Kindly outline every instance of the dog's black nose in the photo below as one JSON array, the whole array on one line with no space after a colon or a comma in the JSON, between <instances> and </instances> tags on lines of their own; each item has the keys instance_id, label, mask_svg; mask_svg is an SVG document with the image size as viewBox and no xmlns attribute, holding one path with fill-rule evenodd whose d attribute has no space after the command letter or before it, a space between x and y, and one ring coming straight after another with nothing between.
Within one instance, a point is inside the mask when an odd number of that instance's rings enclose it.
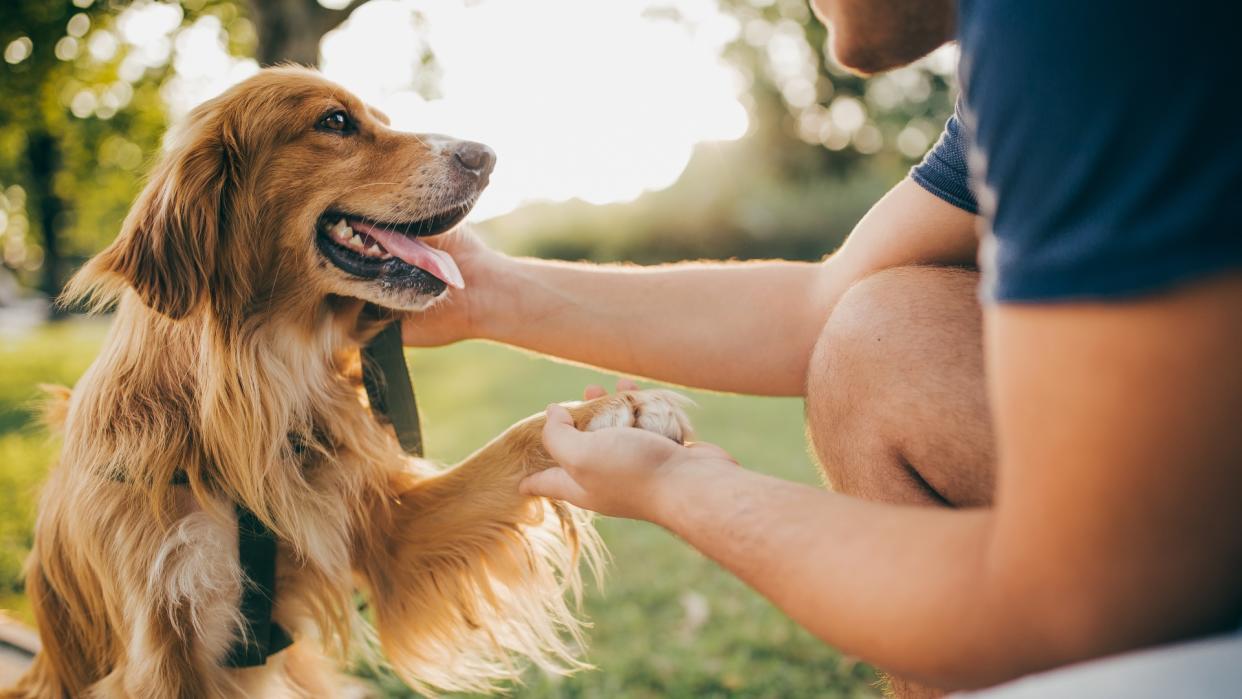
<instances>
[{"instance_id":1,"label":"dog's black nose","mask_svg":"<svg viewBox=\"0 0 1242 699\"><path fill-rule=\"evenodd\" d=\"M487 177L493 170L496 160L496 154L491 148L483 144L469 141L457 145L454 150L454 156L460 165L480 177Z\"/></svg>"}]
</instances>

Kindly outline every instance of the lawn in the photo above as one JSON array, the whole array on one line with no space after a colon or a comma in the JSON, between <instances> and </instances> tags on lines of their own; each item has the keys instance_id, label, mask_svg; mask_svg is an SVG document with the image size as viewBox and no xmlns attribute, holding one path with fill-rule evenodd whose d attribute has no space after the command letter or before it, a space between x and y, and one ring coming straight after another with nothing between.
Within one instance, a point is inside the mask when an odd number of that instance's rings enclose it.
<instances>
[{"instance_id":1,"label":"lawn","mask_svg":"<svg viewBox=\"0 0 1242 699\"><path fill-rule=\"evenodd\" d=\"M587 613L594 623L588 659L598 668L569 678L553 678L534 672L512 694L517 697L588 697L634 699L650 697L877 697L875 672L820 644L758 596L662 529L642 523L604 518L598 526L614 558L603 590L593 590L587 599ZM445 463L461 458L517 420L551 402L577 397L587 382L612 384L614 377L485 343L464 343L450 348L411 351L409 357L422 412L429 456ZM0 337L0 606L25 616L18 580L21 559L28 547L37 486L55 451L55 443L34 424L33 405L39 383L72 383L93 358L106 327L99 321L63 323L17 339ZM819 480L805 449L800 401L689 392L698 404L692 413L700 438L721 444L749 467L792 480L815 483ZM393 697L411 696L392 678L378 680Z\"/></svg>"}]
</instances>

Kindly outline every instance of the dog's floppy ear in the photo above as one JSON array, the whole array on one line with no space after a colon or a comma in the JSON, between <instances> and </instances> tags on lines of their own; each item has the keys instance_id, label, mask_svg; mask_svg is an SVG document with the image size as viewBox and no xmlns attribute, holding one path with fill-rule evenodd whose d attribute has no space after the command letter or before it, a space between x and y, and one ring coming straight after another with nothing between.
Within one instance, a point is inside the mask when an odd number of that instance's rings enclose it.
<instances>
[{"instance_id":1,"label":"dog's floppy ear","mask_svg":"<svg viewBox=\"0 0 1242 699\"><path fill-rule=\"evenodd\" d=\"M190 116L189 122L153 172L148 183L129 214L117 239L84 267L70 284L69 297L87 295L110 285L105 279L120 279L133 288L148 306L176 320L185 317L205 299L222 243L220 226L227 213L231 174L231 153L217 115L207 110Z\"/></svg>"}]
</instances>

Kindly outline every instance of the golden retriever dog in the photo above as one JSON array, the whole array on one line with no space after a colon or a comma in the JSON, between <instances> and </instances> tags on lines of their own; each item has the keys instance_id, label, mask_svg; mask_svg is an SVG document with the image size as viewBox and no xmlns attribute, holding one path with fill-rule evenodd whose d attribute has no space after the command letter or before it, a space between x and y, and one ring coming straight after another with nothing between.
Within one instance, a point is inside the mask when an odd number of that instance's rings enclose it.
<instances>
[{"instance_id":1,"label":"golden retriever dog","mask_svg":"<svg viewBox=\"0 0 1242 699\"><path fill-rule=\"evenodd\" d=\"M44 644L27 674L4 697L334 697L357 690L339 671L343 663L376 648L399 676L418 689L489 690L533 663L555 672L580 668L581 633L574 600L580 590L579 561L599 558L599 546L586 514L517 492L519 479L552 463L540 444L541 414L520 422L457 466L445 469L404 455L391 429L371 416L361 387L359 348L399 313L424 310L464 281L451 256L423 241L458 225L487 183L495 156L483 145L391 130L386 117L312 71L289 67L265 70L197 108L173 134L116 240L73 277L67 295L117 312L101 354L54 413L63 424L63 450L42 494L26 586ZM689 431L675 394L639 390L570 405L581 429L634 425L681 441ZM232 654L259 641L243 603L256 584L239 563L243 527L267 529L274 543L270 620L293 644L246 666Z\"/></svg>"}]
</instances>

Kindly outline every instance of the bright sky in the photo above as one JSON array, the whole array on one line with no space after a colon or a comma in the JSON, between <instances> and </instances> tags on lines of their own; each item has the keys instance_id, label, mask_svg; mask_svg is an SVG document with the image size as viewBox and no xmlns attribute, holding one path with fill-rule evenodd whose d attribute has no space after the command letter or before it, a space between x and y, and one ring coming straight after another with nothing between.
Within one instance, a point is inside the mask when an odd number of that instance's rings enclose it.
<instances>
[{"instance_id":1,"label":"bright sky","mask_svg":"<svg viewBox=\"0 0 1242 699\"><path fill-rule=\"evenodd\" d=\"M499 215L529 201L581 199L594 203L623 201L672 184L683 171L697 142L737 139L748 129L748 114L738 99L745 82L721 57L722 48L738 34L737 22L720 12L716 0L478 0L472 3L437 0L371 0L322 41L323 72L389 114L398 128L480 140L499 152L497 170L473 217L477 220ZM177 114L255 71L254 62L232 59L224 52L222 31L216 18L205 18L177 36L172 56L178 75L164 94ZM152 4L137 10L121 27L122 35L158 36L169 22L181 18ZM423 47L430 47L440 71L435 98L426 101L413 90ZM650 9L676 7L684 21L675 21ZM154 41L148 51L168 55L169 47ZM425 19L416 25L415 10Z\"/></svg>"}]
</instances>

